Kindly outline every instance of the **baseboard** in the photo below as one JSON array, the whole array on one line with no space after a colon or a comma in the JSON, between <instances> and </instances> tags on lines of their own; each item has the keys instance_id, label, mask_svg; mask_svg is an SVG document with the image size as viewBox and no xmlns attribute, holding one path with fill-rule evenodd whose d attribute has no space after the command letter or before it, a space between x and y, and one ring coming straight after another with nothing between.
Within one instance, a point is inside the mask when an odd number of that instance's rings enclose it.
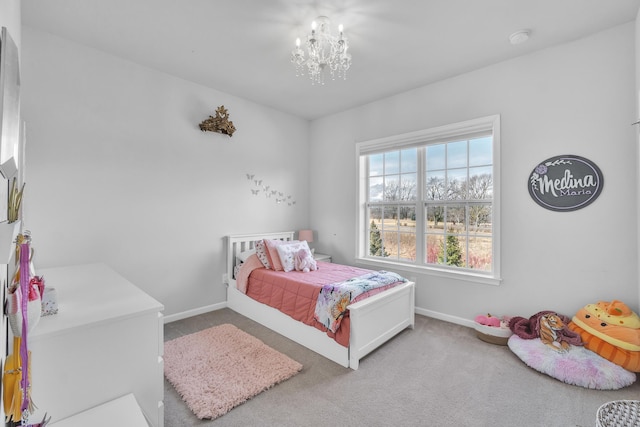
<instances>
[{"instance_id":1,"label":"baseboard","mask_svg":"<svg viewBox=\"0 0 640 427\"><path fill-rule=\"evenodd\" d=\"M467 319L438 312L422 308L416 307L414 312L417 314L426 316L456 324L461 325L467 327L474 328L475 324L474 321Z\"/></svg>"},{"instance_id":2,"label":"baseboard","mask_svg":"<svg viewBox=\"0 0 640 427\"><path fill-rule=\"evenodd\" d=\"M169 323L202 314L222 309L227 307L227 302L225 301L220 303L202 307L175 314L164 316L164 324ZM460 325L472 328L475 326L474 322L471 320L438 312L418 307L415 307L415 313L417 314L441 320Z\"/></svg>"},{"instance_id":3,"label":"baseboard","mask_svg":"<svg viewBox=\"0 0 640 427\"><path fill-rule=\"evenodd\" d=\"M183 312L173 314L164 316L164 324L169 323L180 320L192 317L198 315L222 309L227 307L227 303L225 300L224 302L194 309Z\"/></svg>"}]
</instances>

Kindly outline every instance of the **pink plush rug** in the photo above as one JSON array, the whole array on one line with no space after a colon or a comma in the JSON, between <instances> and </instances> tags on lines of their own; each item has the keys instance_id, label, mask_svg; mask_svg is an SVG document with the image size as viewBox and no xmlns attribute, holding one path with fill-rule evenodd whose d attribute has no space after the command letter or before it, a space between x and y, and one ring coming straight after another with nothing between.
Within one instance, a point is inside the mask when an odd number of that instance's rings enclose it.
<instances>
[{"instance_id":1,"label":"pink plush rug","mask_svg":"<svg viewBox=\"0 0 640 427\"><path fill-rule=\"evenodd\" d=\"M275 385L294 376L302 369L302 365L268 346L256 338L229 324L224 324L166 342L164 353L164 372L167 379L174 387L189 407L199 419L214 419L223 415L242 403Z\"/></svg>"}]
</instances>

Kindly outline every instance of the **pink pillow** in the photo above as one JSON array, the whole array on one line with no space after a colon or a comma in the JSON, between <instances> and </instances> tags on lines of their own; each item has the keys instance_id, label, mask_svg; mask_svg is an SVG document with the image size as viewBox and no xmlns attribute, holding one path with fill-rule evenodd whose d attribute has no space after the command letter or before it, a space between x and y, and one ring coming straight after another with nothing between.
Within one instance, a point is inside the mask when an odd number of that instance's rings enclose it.
<instances>
[{"instance_id":1,"label":"pink pillow","mask_svg":"<svg viewBox=\"0 0 640 427\"><path fill-rule=\"evenodd\" d=\"M286 241L270 239L265 239L269 261L272 270L279 271L284 271L277 248L278 245L292 243L298 241Z\"/></svg>"}]
</instances>

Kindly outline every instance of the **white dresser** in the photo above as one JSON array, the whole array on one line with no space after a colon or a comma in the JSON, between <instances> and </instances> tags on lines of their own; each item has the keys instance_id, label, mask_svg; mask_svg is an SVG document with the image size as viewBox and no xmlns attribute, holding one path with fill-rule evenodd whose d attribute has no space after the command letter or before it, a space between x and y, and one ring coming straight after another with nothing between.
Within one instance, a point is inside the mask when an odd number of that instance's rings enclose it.
<instances>
[{"instance_id":1,"label":"white dresser","mask_svg":"<svg viewBox=\"0 0 640 427\"><path fill-rule=\"evenodd\" d=\"M112 401L103 404L97 407L89 409L81 413L51 425L51 427L112 427L116 426L139 427L149 427L143 415L133 394L129 394Z\"/></svg>"},{"instance_id":2,"label":"white dresser","mask_svg":"<svg viewBox=\"0 0 640 427\"><path fill-rule=\"evenodd\" d=\"M41 411L48 411L53 423L131 393L134 396L152 427L164 427L163 340L163 305L138 288L103 263L37 270L37 274L44 277L46 286L57 289L58 314L43 317L29 336L29 348L32 353L32 399Z\"/></svg>"}]
</instances>

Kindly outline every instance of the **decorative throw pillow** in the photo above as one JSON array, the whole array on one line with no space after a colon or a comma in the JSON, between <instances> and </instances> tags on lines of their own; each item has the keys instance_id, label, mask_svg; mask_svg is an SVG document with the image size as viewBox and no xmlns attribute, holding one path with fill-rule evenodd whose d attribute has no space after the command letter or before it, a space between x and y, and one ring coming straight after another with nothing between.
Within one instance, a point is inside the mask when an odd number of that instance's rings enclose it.
<instances>
[{"instance_id":1,"label":"decorative throw pillow","mask_svg":"<svg viewBox=\"0 0 640 427\"><path fill-rule=\"evenodd\" d=\"M236 280L240 271L240 270L243 266L244 263L241 263L234 266L233 276L233 279Z\"/></svg>"},{"instance_id":2,"label":"decorative throw pillow","mask_svg":"<svg viewBox=\"0 0 640 427\"><path fill-rule=\"evenodd\" d=\"M283 244L297 243L297 241L285 241L273 239L264 239L267 247L267 253L269 258L269 262L272 270L279 271L283 271L284 269L282 264L280 258L277 247Z\"/></svg>"},{"instance_id":3,"label":"decorative throw pillow","mask_svg":"<svg viewBox=\"0 0 640 427\"><path fill-rule=\"evenodd\" d=\"M264 240L260 240L256 242L256 254L264 266L265 268L270 269L271 267L268 256L267 251L266 245Z\"/></svg>"},{"instance_id":4,"label":"decorative throw pillow","mask_svg":"<svg viewBox=\"0 0 640 427\"><path fill-rule=\"evenodd\" d=\"M302 250L312 261L315 266L315 261L311 255L310 250L306 241L294 241L292 242L282 243L276 247L278 252L283 271L289 272L295 269L295 265L296 257L299 257L298 252Z\"/></svg>"}]
</instances>

